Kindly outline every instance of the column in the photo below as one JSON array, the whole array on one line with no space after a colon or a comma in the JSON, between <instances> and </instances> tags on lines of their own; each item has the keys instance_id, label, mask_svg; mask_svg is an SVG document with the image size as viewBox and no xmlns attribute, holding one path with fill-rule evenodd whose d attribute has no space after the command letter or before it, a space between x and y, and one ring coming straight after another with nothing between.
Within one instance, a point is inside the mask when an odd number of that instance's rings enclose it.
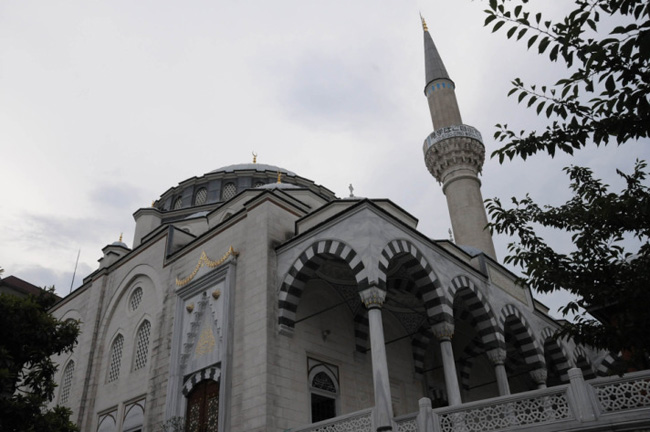
<instances>
[{"instance_id":1,"label":"column","mask_svg":"<svg viewBox=\"0 0 650 432\"><path fill-rule=\"evenodd\" d=\"M441 322L431 327L434 334L439 341L446 385L448 401L451 406L462 404L460 392L451 340L454 333L454 325L446 322Z\"/></svg>"},{"instance_id":2,"label":"column","mask_svg":"<svg viewBox=\"0 0 650 432\"><path fill-rule=\"evenodd\" d=\"M385 299L386 292L376 287L372 287L360 292L361 299L368 310L369 330L370 338L375 404L375 408L373 411L373 430L380 431L387 431L392 430L392 419L393 417L391 396L382 320L381 308Z\"/></svg>"},{"instance_id":3,"label":"column","mask_svg":"<svg viewBox=\"0 0 650 432\"><path fill-rule=\"evenodd\" d=\"M541 368L531 371L530 370L530 375L533 380L537 385L538 390L539 389L543 389L547 387L546 385L547 375L547 371L545 368Z\"/></svg>"},{"instance_id":4,"label":"column","mask_svg":"<svg viewBox=\"0 0 650 432\"><path fill-rule=\"evenodd\" d=\"M490 350L486 353L488 357L492 363L494 365L499 394L500 396L509 395L510 393L509 384L504 364L506 357L506 350L502 348L498 348Z\"/></svg>"}]
</instances>

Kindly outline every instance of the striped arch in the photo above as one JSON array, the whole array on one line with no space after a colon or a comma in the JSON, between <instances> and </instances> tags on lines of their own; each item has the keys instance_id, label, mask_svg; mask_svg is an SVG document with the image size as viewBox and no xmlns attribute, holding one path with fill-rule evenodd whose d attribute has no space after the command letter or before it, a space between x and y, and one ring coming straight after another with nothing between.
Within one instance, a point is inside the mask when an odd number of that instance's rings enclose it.
<instances>
[{"instance_id":1,"label":"striped arch","mask_svg":"<svg viewBox=\"0 0 650 432\"><path fill-rule=\"evenodd\" d=\"M458 295L469 310L475 323L475 328L483 343L485 350L488 350L500 347L505 347L503 335L498 329L496 320L487 300L481 292L477 288L471 280L465 276L458 276L451 281L451 285L448 291L450 299L455 299Z\"/></svg>"},{"instance_id":2,"label":"striped arch","mask_svg":"<svg viewBox=\"0 0 650 432\"><path fill-rule=\"evenodd\" d=\"M588 359L587 355L582 346L576 346L573 355L573 363L575 367L581 369L583 376L585 380L596 378L596 374L594 373L592 365Z\"/></svg>"},{"instance_id":3,"label":"striped arch","mask_svg":"<svg viewBox=\"0 0 650 432\"><path fill-rule=\"evenodd\" d=\"M380 288L386 290L387 286L386 282L389 263L395 257L401 255L409 255L411 258L402 262L414 283L414 291L420 294L428 316L436 321L444 321L453 322L453 313L452 306L446 298L444 292L440 283L429 264L423 255L412 243L407 240L393 240L386 245L382 251L379 262L379 270L378 283Z\"/></svg>"},{"instance_id":4,"label":"striped arch","mask_svg":"<svg viewBox=\"0 0 650 432\"><path fill-rule=\"evenodd\" d=\"M615 369L614 366L617 361L620 360L620 356L614 356L609 352L603 359L600 363L597 368L596 373L599 377L609 376L615 373Z\"/></svg>"},{"instance_id":5,"label":"striped arch","mask_svg":"<svg viewBox=\"0 0 650 432\"><path fill-rule=\"evenodd\" d=\"M306 284L325 260L332 257L340 258L348 264L355 276L359 291L368 287L368 279L366 270L359 256L351 247L344 243L336 240L322 240L312 244L297 259L289 270L282 283L279 294L279 325L288 328L293 329L295 325L295 316L302 293Z\"/></svg>"},{"instance_id":6,"label":"striped arch","mask_svg":"<svg viewBox=\"0 0 650 432\"><path fill-rule=\"evenodd\" d=\"M434 337L430 330L427 327L423 326L413 337L411 342L412 346L415 373L418 378L421 378L424 372L424 364L427 348Z\"/></svg>"},{"instance_id":7,"label":"striped arch","mask_svg":"<svg viewBox=\"0 0 650 432\"><path fill-rule=\"evenodd\" d=\"M355 346L356 351L364 354L370 350L369 342L369 331L368 310L364 307L360 307L354 317Z\"/></svg>"},{"instance_id":8,"label":"striped arch","mask_svg":"<svg viewBox=\"0 0 650 432\"><path fill-rule=\"evenodd\" d=\"M538 343L533 337L529 331L530 327L521 312L512 304L507 304L502 309L500 317L500 324L505 336L506 323L509 323L516 339L521 347L521 352L522 356L525 360L526 364L530 366L532 370L546 367L543 352L540 348Z\"/></svg>"},{"instance_id":9,"label":"striped arch","mask_svg":"<svg viewBox=\"0 0 650 432\"><path fill-rule=\"evenodd\" d=\"M220 368L215 367L211 367L202 370L193 374L184 380L182 391L183 394L186 398L193 388L195 386L202 381L209 379L218 382L220 378L221 373Z\"/></svg>"},{"instance_id":10,"label":"striped arch","mask_svg":"<svg viewBox=\"0 0 650 432\"><path fill-rule=\"evenodd\" d=\"M543 344L544 353L548 352L549 356L559 372L561 381L564 383L569 381L568 374L568 370L572 367L569 363L569 358L566 353L562 344L554 337L555 331L549 327L546 327L541 333L541 340Z\"/></svg>"},{"instance_id":11,"label":"striped arch","mask_svg":"<svg viewBox=\"0 0 650 432\"><path fill-rule=\"evenodd\" d=\"M469 382L470 384L470 377L471 371L474 365L474 362L477 357L486 351L480 338L474 338L467 346L463 352L461 359L459 370L460 378L460 383L463 389L467 391L470 389Z\"/></svg>"}]
</instances>

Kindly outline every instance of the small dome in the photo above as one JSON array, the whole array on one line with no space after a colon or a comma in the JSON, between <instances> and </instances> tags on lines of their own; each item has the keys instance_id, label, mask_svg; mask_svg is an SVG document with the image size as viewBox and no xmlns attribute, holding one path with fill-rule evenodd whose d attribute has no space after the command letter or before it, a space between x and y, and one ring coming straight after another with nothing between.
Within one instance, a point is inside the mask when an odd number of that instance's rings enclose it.
<instances>
[{"instance_id":1,"label":"small dome","mask_svg":"<svg viewBox=\"0 0 650 432\"><path fill-rule=\"evenodd\" d=\"M458 245L463 251L473 257L484 253L484 252L477 248L471 246L463 245Z\"/></svg>"},{"instance_id":2,"label":"small dome","mask_svg":"<svg viewBox=\"0 0 650 432\"><path fill-rule=\"evenodd\" d=\"M128 246L124 243L121 241L116 241L112 243L111 246L118 246L129 249L128 248Z\"/></svg>"}]
</instances>

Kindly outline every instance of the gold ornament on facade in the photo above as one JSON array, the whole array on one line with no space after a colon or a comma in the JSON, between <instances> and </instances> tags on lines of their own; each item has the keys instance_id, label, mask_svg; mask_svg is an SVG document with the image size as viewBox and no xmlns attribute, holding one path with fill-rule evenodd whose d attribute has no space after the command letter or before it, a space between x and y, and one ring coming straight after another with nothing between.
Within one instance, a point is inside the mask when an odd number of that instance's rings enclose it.
<instances>
[{"instance_id":1,"label":"gold ornament on facade","mask_svg":"<svg viewBox=\"0 0 650 432\"><path fill-rule=\"evenodd\" d=\"M189 283L197 274L201 267L206 266L210 268L213 268L218 266L225 262L230 256L237 256L240 254L234 250L231 245L228 250L220 260L214 261L210 260L207 255L205 251L203 251L194 269L189 276L183 279L176 278L176 285L180 287L185 285Z\"/></svg>"},{"instance_id":2,"label":"gold ornament on facade","mask_svg":"<svg viewBox=\"0 0 650 432\"><path fill-rule=\"evenodd\" d=\"M278 171L277 176L277 183L280 184L281 182L282 173Z\"/></svg>"},{"instance_id":3,"label":"gold ornament on facade","mask_svg":"<svg viewBox=\"0 0 650 432\"><path fill-rule=\"evenodd\" d=\"M257 162L257 157L258 155L254 152L252 152L253 158L253 163L256 164Z\"/></svg>"},{"instance_id":4,"label":"gold ornament on facade","mask_svg":"<svg viewBox=\"0 0 650 432\"><path fill-rule=\"evenodd\" d=\"M216 300L220 297L221 293L222 292L218 289L212 292L212 297Z\"/></svg>"},{"instance_id":5,"label":"gold ornament on facade","mask_svg":"<svg viewBox=\"0 0 650 432\"><path fill-rule=\"evenodd\" d=\"M188 313L192 313L194 309L194 303L189 303L186 307L186 309Z\"/></svg>"},{"instance_id":6,"label":"gold ornament on facade","mask_svg":"<svg viewBox=\"0 0 650 432\"><path fill-rule=\"evenodd\" d=\"M202 331L198 342L195 351L196 358L214 351L213 350L216 343L214 335L211 328L207 327Z\"/></svg>"}]
</instances>

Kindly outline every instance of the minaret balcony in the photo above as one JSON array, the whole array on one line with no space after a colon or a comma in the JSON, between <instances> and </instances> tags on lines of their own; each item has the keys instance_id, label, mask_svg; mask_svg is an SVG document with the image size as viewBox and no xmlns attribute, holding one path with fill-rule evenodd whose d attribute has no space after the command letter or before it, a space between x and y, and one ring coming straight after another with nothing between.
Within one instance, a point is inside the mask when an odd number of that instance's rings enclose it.
<instances>
[{"instance_id":1,"label":"minaret balcony","mask_svg":"<svg viewBox=\"0 0 650 432\"><path fill-rule=\"evenodd\" d=\"M437 129L426 138L423 145L423 151L426 165L431 174L440 182L444 182L448 172L462 170L469 170L475 175L481 172L485 157L485 149L480 132L472 126L461 124Z\"/></svg>"}]
</instances>

